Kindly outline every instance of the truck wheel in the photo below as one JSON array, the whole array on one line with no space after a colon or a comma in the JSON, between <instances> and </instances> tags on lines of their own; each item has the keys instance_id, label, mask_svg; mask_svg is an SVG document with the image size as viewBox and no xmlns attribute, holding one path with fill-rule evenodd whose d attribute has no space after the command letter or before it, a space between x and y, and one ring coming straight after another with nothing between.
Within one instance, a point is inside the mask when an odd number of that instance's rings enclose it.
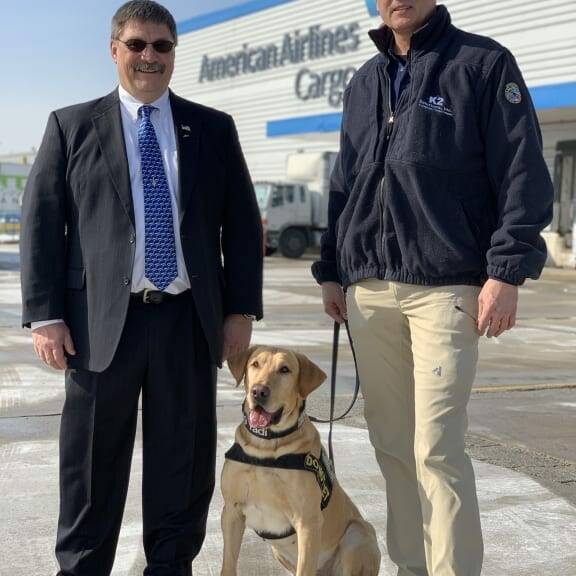
<instances>
[{"instance_id":1,"label":"truck wheel","mask_svg":"<svg viewBox=\"0 0 576 576\"><path fill-rule=\"evenodd\" d=\"M301 230L297 228L289 228L282 233L279 242L279 248L282 255L287 258L300 258L303 254L308 244L306 234Z\"/></svg>"}]
</instances>

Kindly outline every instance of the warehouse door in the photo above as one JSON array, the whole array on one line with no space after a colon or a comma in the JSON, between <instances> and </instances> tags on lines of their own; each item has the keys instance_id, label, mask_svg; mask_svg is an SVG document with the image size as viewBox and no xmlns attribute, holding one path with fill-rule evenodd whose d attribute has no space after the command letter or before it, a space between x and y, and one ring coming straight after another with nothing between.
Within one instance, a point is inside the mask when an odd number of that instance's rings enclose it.
<instances>
[{"instance_id":1,"label":"warehouse door","mask_svg":"<svg viewBox=\"0 0 576 576\"><path fill-rule=\"evenodd\" d=\"M557 229L560 235L565 236L569 246L571 246L573 225L576 214L576 141L570 141L568 142L559 142L557 146L558 153L556 157L554 178L555 190L555 204L557 216Z\"/></svg>"}]
</instances>

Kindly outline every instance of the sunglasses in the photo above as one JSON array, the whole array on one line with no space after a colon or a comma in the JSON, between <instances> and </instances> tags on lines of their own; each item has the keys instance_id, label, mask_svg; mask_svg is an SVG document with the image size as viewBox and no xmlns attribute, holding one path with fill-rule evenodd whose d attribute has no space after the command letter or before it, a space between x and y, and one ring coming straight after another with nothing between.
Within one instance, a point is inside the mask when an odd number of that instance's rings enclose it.
<instances>
[{"instance_id":1,"label":"sunglasses","mask_svg":"<svg viewBox=\"0 0 576 576\"><path fill-rule=\"evenodd\" d=\"M158 40L154 42L149 43L141 39L131 39L124 41L119 39L117 40L121 42L132 52L139 53L145 50L146 46L151 45L157 53L167 53L171 52L174 47L175 43L171 41L167 40Z\"/></svg>"}]
</instances>

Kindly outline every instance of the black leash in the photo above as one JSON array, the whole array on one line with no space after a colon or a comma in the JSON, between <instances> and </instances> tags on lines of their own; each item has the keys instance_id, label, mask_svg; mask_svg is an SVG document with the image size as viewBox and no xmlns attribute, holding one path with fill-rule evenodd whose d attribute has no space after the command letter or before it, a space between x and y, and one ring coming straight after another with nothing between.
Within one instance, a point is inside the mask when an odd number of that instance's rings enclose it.
<instances>
[{"instance_id":1,"label":"black leash","mask_svg":"<svg viewBox=\"0 0 576 576\"><path fill-rule=\"evenodd\" d=\"M332 358L331 378L330 403L330 416L329 420L320 419L309 415L310 420L317 423L329 423L329 433L328 440L329 458L333 468L335 468L334 461L332 441L333 423L343 419L347 416L352 409L357 399L360 385L357 366L356 356L349 328L348 321L345 321L346 330L354 361L356 376L355 390L352 401L350 405L345 412L336 418L334 418L335 399L336 391L336 379L339 341L340 325L338 322L334 322Z\"/></svg>"}]
</instances>

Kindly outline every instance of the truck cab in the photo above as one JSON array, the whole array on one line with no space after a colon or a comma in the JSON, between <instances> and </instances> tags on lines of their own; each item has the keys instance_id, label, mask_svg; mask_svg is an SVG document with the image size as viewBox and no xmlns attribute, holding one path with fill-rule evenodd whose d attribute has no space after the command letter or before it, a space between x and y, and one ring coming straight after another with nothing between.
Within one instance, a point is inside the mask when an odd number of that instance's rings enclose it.
<instances>
[{"instance_id":1,"label":"truck cab","mask_svg":"<svg viewBox=\"0 0 576 576\"><path fill-rule=\"evenodd\" d=\"M291 258L298 258L303 254L310 242L308 230L310 226L312 208L309 190L305 184L288 182L255 182L256 195L261 214L266 236L266 254L270 255L279 249L283 256Z\"/></svg>"},{"instance_id":2,"label":"truck cab","mask_svg":"<svg viewBox=\"0 0 576 576\"><path fill-rule=\"evenodd\" d=\"M289 258L300 258L308 247L319 245L320 238L327 226L327 218L330 174L336 157L335 152L298 152L287 156L286 181L263 181L255 183L255 190L262 217L265 234L267 255L279 250L282 255Z\"/></svg>"}]
</instances>

